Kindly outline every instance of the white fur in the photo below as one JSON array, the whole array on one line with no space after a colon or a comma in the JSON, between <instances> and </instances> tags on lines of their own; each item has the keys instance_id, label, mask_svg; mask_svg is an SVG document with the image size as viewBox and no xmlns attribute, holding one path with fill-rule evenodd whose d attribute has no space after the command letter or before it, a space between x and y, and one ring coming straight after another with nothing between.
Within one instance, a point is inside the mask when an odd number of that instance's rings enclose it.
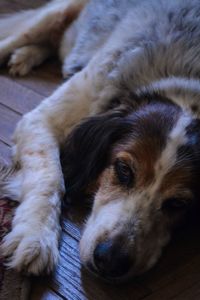
<instances>
[{"instance_id":1,"label":"white fur","mask_svg":"<svg viewBox=\"0 0 200 300\"><path fill-rule=\"evenodd\" d=\"M200 111L198 110L195 112L191 110L192 105L196 105L198 102L200 91L200 80L198 79L191 78L177 77L172 77L168 78L162 79L161 80L153 82L150 86L142 88L141 88L136 92L139 94L150 88L154 90L160 94L164 96L166 96L179 106L185 111L186 111L195 115L199 118L200 114Z\"/></svg>"},{"instance_id":2,"label":"white fur","mask_svg":"<svg viewBox=\"0 0 200 300\"><path fill-rule=\"evenodd\" d=\"M176 162L176 157L178 148L183 145L187 143L186 133L185 131L187 126L189 125L192 119L190 115L186 114L183 114L179 119L176 125L172 130L168 138L168 142L159 159L156 163L155 166L156 181L152 187L150 194L153 196L158 189L164 177L174 165Z\"/></svg>"},{"instance_id":3,"label":"white fur","mask_svg":"<svg viewBox=\"0 0 200 300\"><path fill-rule=\"evenodd\" d=\"M11 177L7 185L15 196L20 198L21 205L16 210L12 225L12 230L4 239L1 248L5 256L9 256L8 266L16 268L18 270L25 270L34 274L38 274L45 269L50 272L58 261L58 243L60 231L59 219L60 213L60 200L64 190L62 173L60 165L59 152L58 146L71 127L83 117L89 113L89 108L92 98L92 73L89 69L90 76L85 76L86 70L62 85L52 96L43 101L41 105L31 112L24 116L18 125L14 135L15 147L15 155L14 160L19 162L22 167L17 177ZM84 5L82 1L53 1L52 4L41 9L29 23L30 27L26 28L26 32L30 32L34 37L43 26L45 29L59 18L61 10L68 9L70 3L77 5ZM22 46L24 38L23 31L0 42L0 60L5 58L14 48ZM19 193L18 188L21 187Z\"/></svg>"},{"instance_id":4,"label":"white fur","mask_svg":"<svg viewBox=\"0 0 200 300\"><path fill-rule=\"evenodd\" d=\"M59 150L58 145L69 132L73 125L77 123L82 118L90 113L91 103L95 96L94 88L97 78L94 74L98 74L98 65L95 63L73 77L69 81L65 83L51 96L42 102L36 109L24 116L19 123L15 132L14 139L16 147L15 159L20 162L23 167L20 171L22 180L20 184L21 188L21 204L16 211L14 219L11 233L5 237L2 248L4 255L11 256L8 265L19 270L26 269L29 273L38 274L44 269L51 270L57 261L58 255L58 243L60 228L59 222L60 208L60 198L64 191L63 178L60 163ZM19 186L18 178L11 179L9 185L13 190ZM30 255L35 248L37 255ZM17 191L15 195L20 195ZM47 256L44 256L47 250Z\"/></svg>"}]
</instances>

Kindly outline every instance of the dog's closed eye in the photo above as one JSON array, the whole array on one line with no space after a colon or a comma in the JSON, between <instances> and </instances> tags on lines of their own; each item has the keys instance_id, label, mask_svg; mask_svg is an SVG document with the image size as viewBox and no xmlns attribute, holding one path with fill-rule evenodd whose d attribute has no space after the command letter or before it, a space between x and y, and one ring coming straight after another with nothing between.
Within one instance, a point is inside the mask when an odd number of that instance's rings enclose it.
<instances>
[{"instance_id":1,"label":"dog's closed eye","mask_svg":"<svg viewBox=\"0 0 200 300\"><path fill-rule=\"evenodd\" d=\"M124 162L120 160L116 160L115 164L114 165L115 171L118 179L120 183L121 184L127 187L132 187L134 184L134 175L133 171L130 167L129 165Z\"/></svg>"}]
</instances>

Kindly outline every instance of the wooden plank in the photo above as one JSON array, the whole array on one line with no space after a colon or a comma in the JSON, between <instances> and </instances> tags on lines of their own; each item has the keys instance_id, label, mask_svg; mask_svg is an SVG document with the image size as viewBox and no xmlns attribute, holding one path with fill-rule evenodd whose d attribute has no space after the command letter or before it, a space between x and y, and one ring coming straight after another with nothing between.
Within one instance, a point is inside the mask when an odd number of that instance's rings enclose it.
<instances>
[{"instance_id":1,"label":"wooden plank","mask_svg":"<svg viewBox=\"0 0 200 300\"><path fill-rule=\"evenodd\" d=\"M0 163L6 162L4 163L10 163L11 159L11 148L0 140Z\"/></svg>"},{"instance_id":2,"label":"wooden plank","mask_svg":"<svg viewBox=\"0 0 200 300\"><path fill-rule=\"evenodd\" d=\"M60 71L61 67L57 60L52 60L49 64L49 62L42 65L38 67L31 71L31 73L24 77L13 77L13 80L18 83L26 87L43 96L48 96L52 94L52 93L63 81Z\"/></svg>"},{"instance_id":3,"label":"wooden plank","mask_svg":"<svg viewBox=\"0 0 200 300\"><path fill-rule=\"evenodd\" d=\"M42 101L43 97L40 95L25 87L24 87L10 79L3 76L0 76L0 103L1 103L15 111L21 114L23 114L31 110L35 107Z\"/></svg>"},{"instance_id":4,"label":"wooden plank","mask_svg":"<svg viewBox=\"0 0 200 300\"><path fill-rule=\"evenodd\" d=\"M200 229L199 222L197 221L188 220L187 224L180 230L176 234L170 245L168 246L161 259L158 263L155 268L145 275L140 278L140 283L147 285L153 292L160 290L173 285L177 281L184 286L185 278L181 276L187 272L187 276L191 276L190 277L191 284L196 282L196 278L193 273L196 272L200 273L200 263L198 263L200 250L200 239L199 241Z\"/></svg>"},{"instance_id":5,"label":"wooden plank","mask_svg":"<svg viewBox=\"0 0 200 300\"><path fill-rule=\"evenodd\" d=\"M5 143L9 145L13 144L12 143L11 138L15 127L17 123L20 119L20 115L13 111L12 111L6 107L4 107L1 103L0 105L0 139Z\"/></svg>"},{"instance_id":6,"label":"wooden plank","mask_svg":"<svg viewBox=\"0 0 200 300\"><path fill-rule=\"evenodd\" d=\"M177 294L174 298L171 299L180 300L199 300L200 298L200 282L197 283L190 288L186 290L183 291L185 292L181 292L178 296Z\"/></svg>"},{"instance_id":7,"label":"wooden plank","mask_svg":"<svg viewBox=\"0 0 200 300\"><path fill-rule=\"evenodd\" d=\"M195 285L199 283L200 273L200 255L198 258L192 259L191 257L191 261L192 262L187 265L182 267L180 271L176 276L175 278L174 273L171 274L171 281L165 286L161 288L155 292L150 296L145 299L147 300L151 300L160 299L164 300L173 299L184 291L190 289L191 289L192 292L192 287L195 283Z\"/></svg>"},{"instance_id":8,"label":"wooden plank","mask_svg":"<svg viewBox=\"0 0 200 300\"><path fill-rule=\"evenodd\" d=\"M7 68L2 69L1 72L0 80L1 82L2 78L6 78L12 82L16 83L25 87L44 97L51 95L54 90L61 84L64 82L62 78L61 71L60 73L61 68L60 64L57 59L51 59L53 60L49 61L34 69L31 72L25 76L20 77L16 76L14 77L9 75L8 70Z\"/></svg>"},{"instance_id":9,"label":"wooden plank","mask_svg":"<svg viewBox=\"0 0 200 300\"><path fill-rule=\"evenodd\" d=\"M44 288L45 283L44 281L44 285L38 285L33 279L32 283L32 287L30 295L30 299L28 300L62 300L64 299L50 289L48 287Z\"/></svg>"}]
</instances>

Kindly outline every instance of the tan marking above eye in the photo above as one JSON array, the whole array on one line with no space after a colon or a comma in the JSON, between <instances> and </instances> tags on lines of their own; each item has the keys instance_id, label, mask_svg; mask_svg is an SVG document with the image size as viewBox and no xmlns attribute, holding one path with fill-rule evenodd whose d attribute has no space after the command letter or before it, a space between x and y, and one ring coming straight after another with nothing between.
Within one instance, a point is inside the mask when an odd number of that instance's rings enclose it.
<instances>
[{"instance_id":1,"label":"tan marking above eye","mask_svg":"<svg viewBox=\"0 0 200 300\"><path fill-rule=\"evenodd\" d=\"M117 153L116 154L114 158L124 162L131 168L135 175L137 179L136 178L135 187L137 188L141 188L146 186L153 180L154 176L154 159L148 155L146 155L146 149L143 149L142 145L141 144L139 148L137 143L133 143L131 146L129 143L129 151L121 151Z\"/></svg>"},{"instance_id":2,"label":"tan marking above eye","mask_svg":"<svg viewBox=\"0 0 200 300\"><path fill-rule=\"evenodd\" d=\"M131 154L125 151L123 151L119 152L116 156L116 159L118 159L125 162L128 165L132 166L133 164L133 158Z\"/></svg>"}]
</instances>

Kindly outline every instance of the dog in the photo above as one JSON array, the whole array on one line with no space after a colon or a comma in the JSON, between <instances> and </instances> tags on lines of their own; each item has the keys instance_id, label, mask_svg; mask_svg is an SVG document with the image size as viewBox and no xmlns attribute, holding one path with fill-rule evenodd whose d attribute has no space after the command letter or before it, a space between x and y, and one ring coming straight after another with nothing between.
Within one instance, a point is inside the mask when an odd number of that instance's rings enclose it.
<instances>
[{"instance_id":1,"label":"dog","mask_svg":"<svg viewBox=\"0 0 200 300\"><path fill-rule=\"evenodd\" d=\"M0 189L1 195L18 200L20 204L16 210L11 231L4 239L1 247L9 267L37 275L44 271L51 272L58 260L59 254L58 247L60 232L61 199L65 193L71 199L82 199L86 196L93 199L92 210L86 224L80 243L80 254L83 265L94 274L110 281L124 280L149 270L158 260L165 245L169 242L173 228L198 205L200 169L200 35L200 4L198 0L123 0L72 0L57 0L35 10L30 10L1 18L0 23L0 64L8 63L11 75L25 75L35 66L41 64L46 58L58 53L61 60L63 77L67 79L55 92L32 111L24 115L14 132L13 165L11 172L2 169Z\"/></svg>"}]
</instances>

